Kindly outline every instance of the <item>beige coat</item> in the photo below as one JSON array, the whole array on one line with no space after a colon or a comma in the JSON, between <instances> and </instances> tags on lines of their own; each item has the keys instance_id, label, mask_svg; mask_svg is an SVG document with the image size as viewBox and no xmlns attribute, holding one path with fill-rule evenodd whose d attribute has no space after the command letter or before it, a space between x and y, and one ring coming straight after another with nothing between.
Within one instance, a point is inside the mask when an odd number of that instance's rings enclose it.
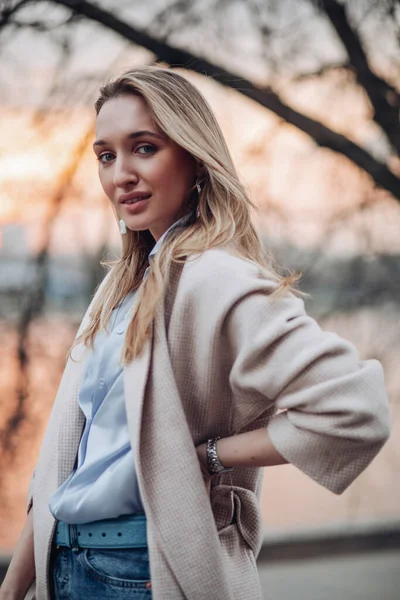
<instances>
[{"instance_id":1,"label":"beige coat","mask_svg":"<svg viewBox=\"0 0 400 600\"><path fill-rule=\"evenodd\" d=\"M150 339L140 356L124 369L126 408L142 497L148 520L148 534L153 600L260 600L262 596L255 561L263 538L259 506L262 468L240 468L212 480L211 499L207 496L194 446L214 435L227 436L263 426L281 455L319 483L339 495L369 464L389 437L390 418L381 365L375 360L360 362L354 346L334 334L325 332L304 311L303 301L289 294L279 299L269 297L276 285L264 277L254 263L231 255L227 250L217 249L187 261L184 267L174 267L164 309L157 312ZM54 520L48 509L49 497L68 476L73 468L84 421L77 401L86 349L79 345L66 366L41 449L31 487L33 502L37 600L48 600L48 567Z\"/></svg>"}]
</instances>

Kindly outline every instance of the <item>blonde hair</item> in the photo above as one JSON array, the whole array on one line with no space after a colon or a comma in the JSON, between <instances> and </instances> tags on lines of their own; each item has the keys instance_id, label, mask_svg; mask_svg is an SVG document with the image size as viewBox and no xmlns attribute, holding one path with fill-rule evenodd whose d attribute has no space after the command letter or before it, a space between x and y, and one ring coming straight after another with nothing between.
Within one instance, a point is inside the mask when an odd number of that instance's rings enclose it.
<instances>
[{"instance_id":1,"label":"blonde hair","mask_svg":"<svg viewBox=\"0 0 400 600\"><path fill-rule=\"evenodd\" d=\"M105 263L114 266L93 305L88 325L76 340L73 346L82 342L87 346L92 347L97 330L106 328L113 310L130 291L137 290L133 315L127 330L122 356L125 364L139 355L151 330L151 325L159 304L163 301L172 263L184 262L188 256L200 254L210 248L227 247L237 255L257 263L279 284L278 290L289 289L298 276L281 277L276 271L270 258L264 253L261 242L251 222L251 208L255 208L239 179L219 124L207 102L194 85L181 75L168 67L146 66L123 73L100 89L100 95L95 104L96 115L108 100L125 95L138 95L145 101L151 112L155 123L166 135L189 153L204 169L201 192L197 193L195 185L190 191L188 208L193 210L193 218L186 227L173 230L166 236L153 261L147 277L143 279L154 240L149 231L128 231L122 238L122 257L113 263Z\"/></svg>"}]
</instances>

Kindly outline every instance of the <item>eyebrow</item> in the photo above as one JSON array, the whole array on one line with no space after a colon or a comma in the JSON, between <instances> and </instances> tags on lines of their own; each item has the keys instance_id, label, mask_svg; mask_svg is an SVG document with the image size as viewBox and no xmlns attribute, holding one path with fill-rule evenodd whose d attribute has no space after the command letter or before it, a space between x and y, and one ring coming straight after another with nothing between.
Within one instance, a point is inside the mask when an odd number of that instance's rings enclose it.
<instances>
[{"instance_id":1,"label":"eyebrow","mask_svg":"<svg viewBox=\"0 0 400 600\"><path fill-rule=\"evenodd\" d=\"M149 136L154 137L161 139L165 139L163 138L165 137L160 134L151 131L145 130L141 130L128 134L128 139L135 139L139 137L145 136ZM109 143L105 140L96 140L93 145L93 148L101 146L105 146Z\"/></svg>"}]
</instances>

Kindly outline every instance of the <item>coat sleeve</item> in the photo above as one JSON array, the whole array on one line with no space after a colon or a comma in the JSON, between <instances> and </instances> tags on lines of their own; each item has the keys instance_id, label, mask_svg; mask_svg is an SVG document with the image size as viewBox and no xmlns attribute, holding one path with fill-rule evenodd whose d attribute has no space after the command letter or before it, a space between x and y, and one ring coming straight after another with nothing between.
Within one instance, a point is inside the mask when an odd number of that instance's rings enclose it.
<instances>
[{"instance_id":1,"label":"coat sleeve","mask_svg":"<svg viewBox=\"0 0 400 600\"><path fill-rule=\"evenodd\" d=\"M240 295L231 306L226 316L225 329L233 355L230 382L232 390L243 398L252 394L262 394L267 404L274 405L277 411L267 425L268 436L280 454L314 480L336 494L342 493L375 457L390 435L390 414L381 364L375 359L360 361L355 346L335 334L323 331L314 319L306 314L303 301L289 292L284 296L270 296L277 284L259 277L244 277Z\"/></svg>"}]
</instances>

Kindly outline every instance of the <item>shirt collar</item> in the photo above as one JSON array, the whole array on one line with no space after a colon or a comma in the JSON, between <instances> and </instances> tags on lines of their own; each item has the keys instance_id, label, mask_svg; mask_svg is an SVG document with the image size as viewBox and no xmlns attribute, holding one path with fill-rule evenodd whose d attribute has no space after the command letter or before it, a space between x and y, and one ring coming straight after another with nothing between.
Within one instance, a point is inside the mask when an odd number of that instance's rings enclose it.
<instances>
[{"instance_id":1,"label":"shirt collar","mask_svg":"<svg viewBox=\"0 0 400 600\"><path fill-rule=\"evenodd\" d=\"M151 251L149 255L149 264L153 260L155 255L159 250L163 242L169 233L176 228L181 227L185 227L191 223L193 218L193 214L194 213L190 212L185 215L172 224L167 230L159 239Z\"/></svg>"}]
</instances>

